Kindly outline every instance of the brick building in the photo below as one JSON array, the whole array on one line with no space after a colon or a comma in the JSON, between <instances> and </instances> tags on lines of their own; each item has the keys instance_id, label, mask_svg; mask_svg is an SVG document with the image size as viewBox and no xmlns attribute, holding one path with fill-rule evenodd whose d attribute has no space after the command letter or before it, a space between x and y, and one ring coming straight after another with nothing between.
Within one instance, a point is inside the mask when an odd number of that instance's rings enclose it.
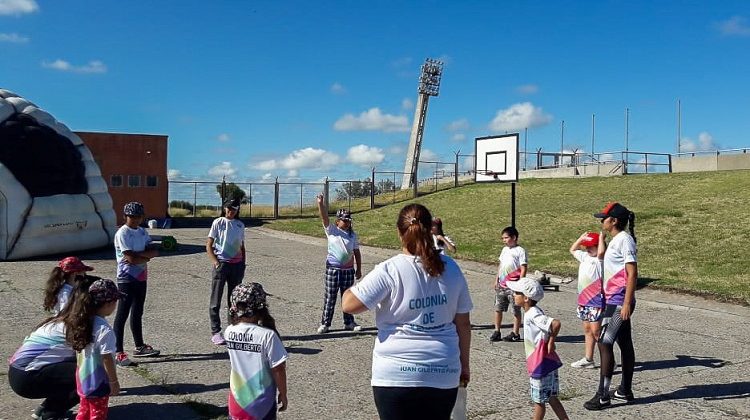
<instances>
[{"instance_id":1,"label":"brick building","mask_svg":"<svg viewBox=\"0 0 750 420\"><path fill-rule=\"evenodd\" d=\"M118 225L124 223L122 212L125 203L132 201L140 201L145 205L146 219L163 219L168 213L167 147L168 136L160 135L85 132L76 132L90 150L101 171L103 179L107 182L109 191L113 201L113 209L117 215Z\"/></svg>"}]
</instances>

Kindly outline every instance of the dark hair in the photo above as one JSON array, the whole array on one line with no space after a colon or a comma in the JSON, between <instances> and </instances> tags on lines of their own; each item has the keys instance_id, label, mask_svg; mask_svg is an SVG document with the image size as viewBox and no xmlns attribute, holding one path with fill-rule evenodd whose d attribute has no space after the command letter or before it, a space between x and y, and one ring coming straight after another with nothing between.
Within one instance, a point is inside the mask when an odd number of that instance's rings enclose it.
<instances>
[{"instance_id":1,"label":"dark hair","mask_svg":"<svg viewBox=\"0 0 750 420\"><path fill-rule=\"evenodd\" d=\"M43 307L45 311L52 311L58 302L58 297L57 295L71 275L75 279L74 273L66 273L59 267L55 267L51 272L49 277L45 285L44 294L44 300Z\"/></svg>"},{"instance_id":2,"label":"dark hair","mask_svg":"<svg viewBox=\"0 0 750 420\"><path fill-rule=\"evenodd\" d=\"M85 295L88 295L88 288L94 281L101 278L97 276L93 276L85 275L76 282L71 293L68 304L56 315L50 316L37 325L34 329L37 329L50 322L59 322L66 318L71 311L72 311L73 303L74 302L80 299Z\"/></svg>"},{"instance_id":3,"label":"dark hair","mask_svg":"<svg viewBox=\"0 0 750 420\"><path fill-rule=\"evenodd\" d=\"M444 263L440 256L439 252L433 247L433 243L431 231L432 217L428 209L420 204L411 204L402 208L397 219L397 225L403 246L412 254L419 257L428 275L436 277L442 274L445 269Z\"/></svg>"},{"instance_id":4,"label":"dark hair","mask_svg":"<svg viewBox=\"0 0 750 420\"><path fill-rule=\"evenodd\" d=\"M90 285L99 278L95 276L86 276L83 280L78 283L73 294L74 297L66 307L65 310L58 315L57 319L63 321L65 328L66 342L76 351L81 351L92 341L93 327L93 321L98 309L108 302L97 305L88 291Z\"/></svg>"},{"instance_id":5,"label":"dark hair","mask_svg":"<svg viewBox=\"0 0 750 420\"><path fill-rule=\"evenodd\" d=\"M444 236L442 220L440 218L436 217L432 219L432 225L436 227L437 229L437 234L442 235Z\"/></svg>"},{"instance_id":6,"label":"dark hair","mask_svg":"<svg viewBox=\"0 0 750 420\"><path fill-rule=\"evenodd\" d=\"M501 235L503 234L507 234L509 236L517 239L519 237L519 233L517 229L516 228L512 226L508 226L502 230Z\"/></svg>"},{"instance_id":7,"label":"dark hair","mask_svg":"<svg viewBox=\"0 0 750 420\"><path fill-rule=\"evenodd\" d=\"M241 322L242 318L257 320L257 325L273 330L280 338L280 335L277 329L275 319L271 316L267 306L253 311L253 315L248 317L248 316L237 317L236 315L232 315L230 321L233 326ZM244 302L237 302L236 306L238 310L243 311L247 309L247 304Z\"/></svg>"},{"instance_id":8,"label":"dark hair","mask_svg":"<svg viewBox=\"0 0 750 420\"><path fill-rule=\"evenodd\" d=\"M628 228L631 236L636 244L637 242L635 231L635 213L629 210L623 206L623 207L627 212L627 218L623 217L612 216L616 221L615 226L618 230L622 231Z\"/></svg>"}]
</instances>

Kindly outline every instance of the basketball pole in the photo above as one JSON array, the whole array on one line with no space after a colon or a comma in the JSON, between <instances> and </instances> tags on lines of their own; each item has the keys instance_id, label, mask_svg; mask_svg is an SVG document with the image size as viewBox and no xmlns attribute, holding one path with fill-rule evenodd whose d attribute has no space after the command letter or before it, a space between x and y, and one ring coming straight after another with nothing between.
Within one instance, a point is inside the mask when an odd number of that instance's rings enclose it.
<instances>
[{"instance_id":1,"label":"basketball pole","mask_svg":"<svg viewBox=\"0 0 750 420\"><path fill-rule=\"evenodd\" d=\"M516 182L512 182L511 185L511 226L515 228L516 224Z\"/></svg>"}]
</instances>

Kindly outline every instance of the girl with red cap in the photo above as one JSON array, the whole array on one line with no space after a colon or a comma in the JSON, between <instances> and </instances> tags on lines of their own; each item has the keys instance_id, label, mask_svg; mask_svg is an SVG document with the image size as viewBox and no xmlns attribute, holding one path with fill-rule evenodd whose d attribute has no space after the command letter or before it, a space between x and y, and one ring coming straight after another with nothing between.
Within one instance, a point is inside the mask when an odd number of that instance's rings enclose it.
<instances>
[{"instance_id":1,"label":"girl with red cap","mask_svg":"<svg viewBox=\"0 0 750 420\"><path fill-rule=\"evenodd\" d=\"M595 364L593 359L594 345L599 334L600 322L603 305L602 286L602 262L605 250L604 235L592 232L585 232L571 246L569 250L575 259L579 262L578 279L577 283L578 287L577 314L583 323L585 342L585 357L570 364L572 368L594 368Z\"/></svg>"},{"instance_id":2,"label":"girl with red cap","mask_svg":"<svg viewBox=\"0 0 750 420\"><path fill-rule=\"evenodd\" d=\"M66 305L72 292L78 278L84 276L86 271L92 271L94 268L86 265L77 257L71 256L63 259L58 262L58 266L53 269L46 283L44 293L44 310L53 313L53 315L58 315Z\"/></svg>"}]
</instances>

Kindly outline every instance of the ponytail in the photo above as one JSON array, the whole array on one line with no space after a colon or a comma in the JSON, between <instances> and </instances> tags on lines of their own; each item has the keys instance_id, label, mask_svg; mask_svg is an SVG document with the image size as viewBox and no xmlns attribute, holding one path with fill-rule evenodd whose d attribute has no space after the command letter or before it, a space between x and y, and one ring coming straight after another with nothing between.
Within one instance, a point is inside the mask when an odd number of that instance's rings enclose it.
<instances>
[{"instance_id":1,"label":"ponytail","mask_svg":"<svg viewBox=\"0 0 750 420\"><path fill-rule=\"evenodd\" d=\"M267 307L263 307L253 312L256 317L257 315L258 325L272 330L279 336L280 335L276 327L275 319L271 316L269 311Z\"/></svg>"},{"instance_id":2,"label":"ponytail","mask_svg":"<svg viewBox=\"0 0 750 420\"><path fill-rule=\"evenodd\" d=\"M58 300L57 295L66 281L65 273L63 271L60 267L55 267L51 272L49 277L45 285L44 294L44 300L43 307L45 311L52 311L57 303Z\"/></svg>"},{"instance_id":3,"label":"ponytail","mask_svg":"<svg viewBox=\"0 0 750 420\"><path fill-rule=\"evenodd\" d=\"M631 211L630 210L628 217L628 225L630 234L634 241L635 242L637 243L637 241L635 233L635 213Z\"/></svg>"},{"instance_id":4,"label":"ponytail","mask_svg":"<svg viewBox=\"0 0 750 420\"><path fill-rule=\"evenodd\" d=\"M412 254L420 258L423 266L428 275L435 277L440 276L444 271L445 267L438 251L434 248L431 231L432 221L432 216L427 208L419 204L412 204L404 207L400 212L397 221L397 225L401 238L402 245Z\"/></svg>"}]
</instances>

